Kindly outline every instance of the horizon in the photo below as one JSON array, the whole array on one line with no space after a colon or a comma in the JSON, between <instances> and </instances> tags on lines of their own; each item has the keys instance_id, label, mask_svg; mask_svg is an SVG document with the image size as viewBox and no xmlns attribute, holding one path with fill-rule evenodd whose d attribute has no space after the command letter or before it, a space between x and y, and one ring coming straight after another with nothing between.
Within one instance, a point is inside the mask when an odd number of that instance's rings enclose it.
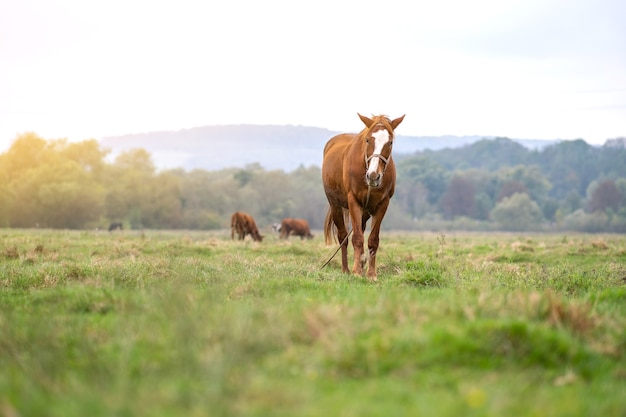
<instances>
[{"instance_id":1,"label":"horizon","mask_svg":"<svg viewBox=\"0 0 626 417\"><path fill-rule=\"evenodd\" d=\"M2 141L0 138L0 152L6 152L10 147L15 139L25 134L32 133L47 141L64 139L70 142L80 142L93 139L102 142L109 139L166 133L175 133L199 129L215 127L281 127L304 128L327 130L330 134L341 133L357 133L357 130L347 131L333 130L326 127L297 124L275 124L253 123L226 123L222 124L213 124L198 126L187 127L176 129L168 129L117 134L105 136L99 138L93 137L88 137L76 139L65 137L44 137L37 132L30 131L21 132L9 141ZM596 146L603 146L608 140L615 139L625 136L619 136L607 139L600 143L595 143L581 137L569 138L526 138L498 135L456 134L415 135L402 133L398 133L397 136L402 137L425 138L474 138L487 139L504 138L516 141L541 142L552 142L582 140L591 145Z\"/></svg>"},{"instance_id":2,"label":"horizon","mask_svg":"<svg viewBox=\"0 0 626 417\"><path fill-rule=\"evenodd\" d=\"M148 151L156 167L163 169L181 168L188 169L221 169L235 167L243 167L250 164L258 163L265 169L279 169L290 171L302 166L321 165L321 157L324 144L328 139L338 133L315 127L275 125L212 125L190 129L174 131L164 131L108 137L103 139L100 143L102 147L110 151L108 158L112 161L121 153L134 149L142 148ZM497 137L473 136L409 136L399 135L394 147L394 154L398 157L428 150L437 152L445 148L456 149L485 140L495 140ZM520 145L529 150L541 150L560 141L556 140L531 140L511 138L504 138Z\"/></svg>"}]
</instances>

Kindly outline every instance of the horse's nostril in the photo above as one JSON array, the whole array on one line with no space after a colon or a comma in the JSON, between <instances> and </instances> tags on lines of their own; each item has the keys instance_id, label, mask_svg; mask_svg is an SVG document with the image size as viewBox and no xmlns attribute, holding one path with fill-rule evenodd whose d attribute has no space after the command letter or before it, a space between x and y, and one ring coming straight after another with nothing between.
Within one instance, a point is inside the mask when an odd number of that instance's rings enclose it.
<instances>
[{"instance_id":1,"label":"horse's nostril","mask_svg":"<svg viewBox=\"0 0 626 417\"><path fill-rule=\"evenodd\" d=\"M375 181L379 179L380 178L380 174L376 172L371 172L370 174L369 172L367 176L370 181Z\"/></svg>"}]
</instances>

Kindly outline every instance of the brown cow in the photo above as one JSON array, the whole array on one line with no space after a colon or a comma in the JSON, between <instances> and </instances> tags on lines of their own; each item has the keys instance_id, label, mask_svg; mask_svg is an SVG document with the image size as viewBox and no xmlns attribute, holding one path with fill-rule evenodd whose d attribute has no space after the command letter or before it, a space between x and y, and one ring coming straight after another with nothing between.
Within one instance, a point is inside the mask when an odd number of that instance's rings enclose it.
<instances>
[{"instance_id":1,"label":"brown cow","mask_svg":"<svg viewBox=\"0 0 626 417\"><path fill-rule=\"evenodd\" d=\"M263 236L259 234L256 224L253 218L249 214L241 212L234 212L231 217L231 239L234 239L235 231L236 231L238 236L238 240L244 240L247 234L251 235L252 239L255 241L262 242Z\"/></svg>"},{"instance_id":2,"label":"brown cow","mask_svg":"<svg viewBox=\"0 0 626 417\"><path fill-rule=\"evenodd\" d=\"M291 235L300 236L302 241L305 238L310 239L314 237L310 232L309 224L305 219L286 218L282 220L280 228L280 238L287 239Z\"/></svg>"}]
</instances>

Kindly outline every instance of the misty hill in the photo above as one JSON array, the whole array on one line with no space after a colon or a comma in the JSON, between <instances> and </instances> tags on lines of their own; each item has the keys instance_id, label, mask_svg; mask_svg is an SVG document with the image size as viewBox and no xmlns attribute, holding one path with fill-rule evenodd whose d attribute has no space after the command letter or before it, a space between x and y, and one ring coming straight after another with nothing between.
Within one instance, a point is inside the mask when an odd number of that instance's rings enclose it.
<instances>
[{"instance_id":1,"label":"misty hill","mask_svg":"<svg viewBox=\"0 0 626 417\"><path fill-rule=\"evenodd\" d=\"M181 168L188 170L199 168L212 171L232 167L243 167L249 164L258 163L265 169L291 171L301 166L321 165L323 148L327 140L338 133L324 128L287 125L216 125L173 131L166 131L124 135L104 138L100 141L102 146L111 150L113 156L130 149L142 148L150 153L158 169ZM408 136L398 135L394 145L394 155L412 154L418 151L461 147L489 137L479 136ZM513 140L530 149L540 149L557 141L525 140Z\"/></svg>"}]
</instances>

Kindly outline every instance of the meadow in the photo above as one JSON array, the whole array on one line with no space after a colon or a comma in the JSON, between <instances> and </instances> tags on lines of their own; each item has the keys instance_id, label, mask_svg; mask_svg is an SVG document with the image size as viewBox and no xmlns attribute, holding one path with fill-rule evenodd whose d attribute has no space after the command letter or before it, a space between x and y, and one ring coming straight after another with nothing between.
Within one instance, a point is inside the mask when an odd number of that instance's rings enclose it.
<instances>
[{"instance_id":1,"label":"meadow","mask_svg":"<svg viewBox=\"0 0 626 417\"><path fill-rule=\"evenodd\" d=\"M266 230L263 243L231 241L230 232L152 231L101 232L0 229L0 415L7 416L470 416L626 416L626 236L622 235L389 232L383 229L378 257L378 282L340 273L339 254L323 269L336 247L326 246L319 230L312 241L282 241Z\"/></svg>"}]
</instances>

